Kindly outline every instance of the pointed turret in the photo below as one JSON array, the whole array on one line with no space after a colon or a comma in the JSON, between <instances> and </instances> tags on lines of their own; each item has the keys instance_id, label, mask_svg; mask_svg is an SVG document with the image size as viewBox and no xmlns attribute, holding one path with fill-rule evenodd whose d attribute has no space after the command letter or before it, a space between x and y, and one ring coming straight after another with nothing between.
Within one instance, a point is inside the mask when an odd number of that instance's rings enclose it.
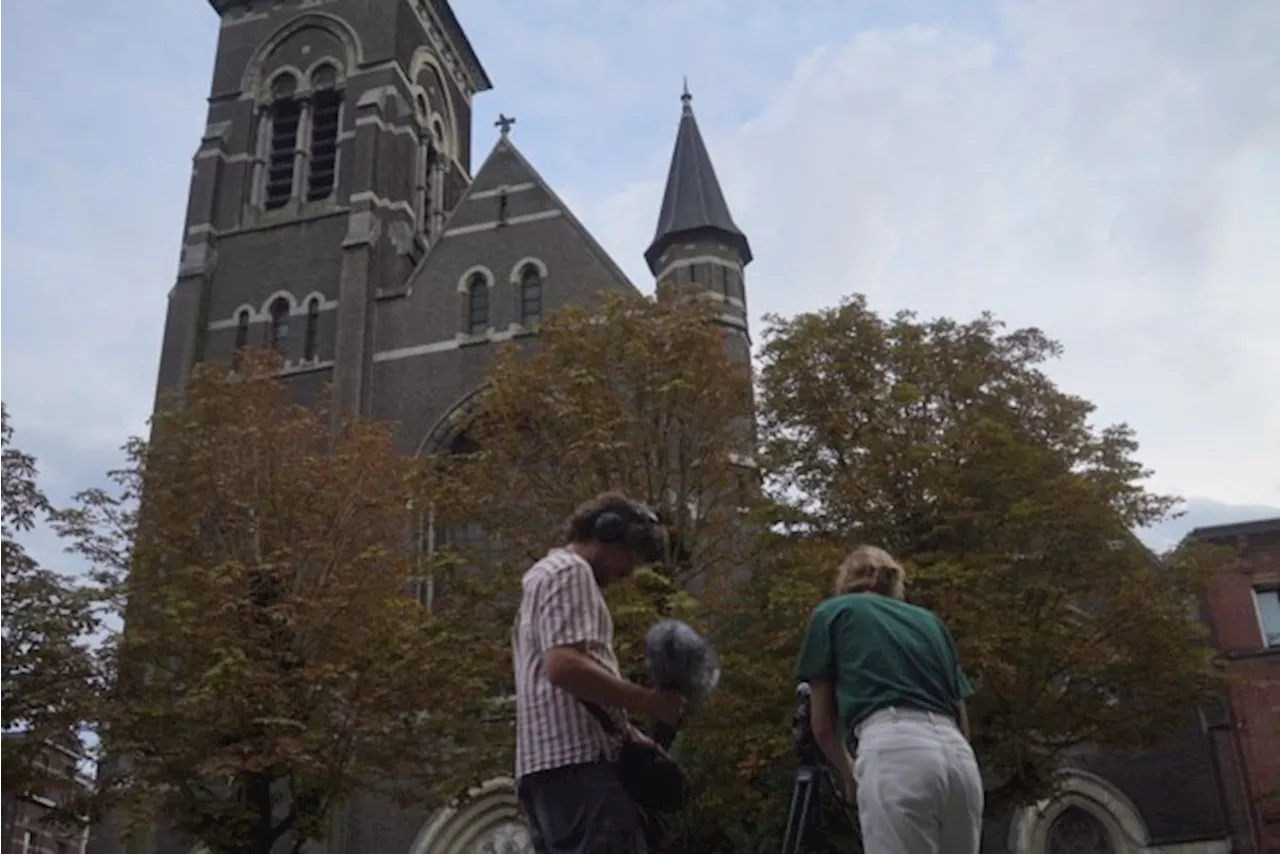
<instances>
[{"instance_id":1,"label":"pointed turret","mask_svg":"<svg viewBox=\"0 0 1280 854\"><path fill-rule=\"evenodd\" d=\"M686 82L682 96L682 112L655 236L644 256L658 283L668 282L679 286L700 288L724 303L718 319L721 324L739 334L729 336L729 346L749 360L749 331L744 276L744 268L753 258L747 238L734 222L692 110L690 93Z\"/></svg>"},{"instance_id":2,"label":"pointed turret","mask_svg":"<svg viewBox=\"0 0 1280 854\"><path fill-rule=\"evenodd\" d=\"M752 255L747 238L734 222L694 115L691 104L692 98L686 82L682 95L682 113L655 235L644 255L651 271L660 278L668 264L663 263L663 255L673 244L715 240L735 250L740 265L744 266L751 261Z\"/></svg>"}]
</instances>

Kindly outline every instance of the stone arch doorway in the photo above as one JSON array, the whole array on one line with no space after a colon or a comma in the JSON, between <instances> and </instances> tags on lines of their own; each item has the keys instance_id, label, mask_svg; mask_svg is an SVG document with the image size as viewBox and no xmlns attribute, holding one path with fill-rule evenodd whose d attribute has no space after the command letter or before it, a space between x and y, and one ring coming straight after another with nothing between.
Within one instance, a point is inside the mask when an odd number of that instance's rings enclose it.
<instances>
[{"instance_id":1,"label":"stone arch doorway","mask_svg":"<svg viewBox=\"0 0 1280 854\"><path fill-rule=\"evenodd\" d=\"M1020 809L1010 827L1009 849L1020 854L1140 854L1147 851L1150 843L1146 825L1137 809L1118 789L1100 777L1078 769L1061 771L1057 796L1053 800Z\"/></svg>"},{"instance_id":2,"label":"stone arch doorway","mask_svg":"<svg viewBox=\"0 0 1280 854\"><path fill-rule=\"evenodd\" d=\"M470 791L465 797L435 813L415 840L409 854L534 854L525 822L515 794L513 781L509 778L495 778Z\"/></svg>"},{"instance_id":3,"label":"stone arch doorway","mask_svg":"<svg viewBox=\"0 0 1280 854\"><path fill-rule=\"evenodd\" d=\"M1048 854L1115 854L1116 850L1112 834L1099 818L1080 806L1070 806L1056 817L1047 832L1047 846Z\"/></svg>"}]
</instances>

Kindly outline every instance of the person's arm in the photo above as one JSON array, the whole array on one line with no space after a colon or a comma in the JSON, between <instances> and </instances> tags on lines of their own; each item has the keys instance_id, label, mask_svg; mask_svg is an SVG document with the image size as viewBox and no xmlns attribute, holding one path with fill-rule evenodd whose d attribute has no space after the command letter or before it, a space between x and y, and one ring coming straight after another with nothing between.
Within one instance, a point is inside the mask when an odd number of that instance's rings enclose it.
<instances>
[{"instance_id":1,"label":"person's arm","mask_svg":"<svg viewBox=\"0 0 1280 854\"><path fill-rule=\"evenodd\" d=\"M841 776L846 785L853 779L852 762L844 742L844 734L840 731L835 693L837 668L830 635L832 627L826 615L818 610L811 619L799 657L796 673L797 682L808 682L810 689L810 728L815 740L826 759Z\"/></svg>"},{"instance_id":2,"label":"person's arm","mask_svg":"<svg viewBox=\"0 0 1280 854\"><path fill-rule=\"evenodd\" d=\"M955 705L957 712L957 724L962 734L967 741L971 741L971 735L966 703L964 699L955 701Z\"/></svg>"},{"instance_id":3,"label":"person's arm","mask_svg":"<svg viewBox=\"0 0 1280 854\"><path fill-rule=\"evenodd\" d=\"M659 696L659 692L616 677L597 662L586 650L585 641L552 647L541 655L550 683L572 694L580 700L606 707L621 708L672 723L671 714L673 703Z\"/></svg>"},{"instance_id":4,"label":"person's arm","mask_svg":"<svg viewBox=\"0 0 1280 854\"><path fill-rule=\"evenodd\" d=\"M973 687L959 662L958 652L952 636L944 623L943 631L954 665L955 679L954 690L955 698L953 702L956 712L956 719L957 725L966 740L971 742L971 734L970 723L967 708L967 701L974 693Z\"/></svg>"},{"instance_id":5,"label":"person's arm","mask_svg":"<svg viewBox=\"0 0 1280 854\"><path fill-rule=\"evenodd\" d=\"M853 775L853 763L838 727L836 701L834 687L831 682L810 681L810 724L816 742L827 760L838 773L842 781L852 780Z\"/></svg>"},{"instance_id":6,"label":"person's arm","mask_svg":"<svg viewBox=\"0 0 1280 854\"><path fill-rule=\"evenodd\" d=\"M536 597L533 617L543 650L542 662L551 684L586 702L606 707L619 708L647 715L667 723L676 723L683 710L683 699L672 692L658 691L634 684L611 673L588 653L588 643L606 644L608 639L596 605L599 593L588 567L574 566L548 579Z\"/></svg>"}]
</instances>

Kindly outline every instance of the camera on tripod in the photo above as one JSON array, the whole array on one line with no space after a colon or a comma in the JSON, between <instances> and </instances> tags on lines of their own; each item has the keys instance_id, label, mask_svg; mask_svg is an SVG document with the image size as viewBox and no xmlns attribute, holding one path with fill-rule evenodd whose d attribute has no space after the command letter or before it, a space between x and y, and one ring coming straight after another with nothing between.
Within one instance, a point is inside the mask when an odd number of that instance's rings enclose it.
<instances>
[{"instance_id":1,"label":"camera on tripod","mask_svg":"<svg viewBox=\"0 0 1280 854\"><path fill-rule=\"evenodd\" d=\"M811 692L809 684L803 682L797 685L795 709L792 721L793 743L799 763L793 790L782 850L782 854L800 854L805 832L812 823L813 815L820 801L822 779L826 779L843 808L855 836L860 836L857 817L845 799L841 784L825 759L812 731L811 718Z\"/></svg>"},{"instance_id":2,"label":"camera on tripod","mask_svg":"<svg viewBox=\"0 0 1280 854\"><path fill-rule=\"evenodd\" d=\"M820 749L813 735L811 723L811 693L809 683L803 682L796 687L796 704L792 722L793 745L801 765L817 765L822 763L823 759Z\"/></svg>"}]
</instances>

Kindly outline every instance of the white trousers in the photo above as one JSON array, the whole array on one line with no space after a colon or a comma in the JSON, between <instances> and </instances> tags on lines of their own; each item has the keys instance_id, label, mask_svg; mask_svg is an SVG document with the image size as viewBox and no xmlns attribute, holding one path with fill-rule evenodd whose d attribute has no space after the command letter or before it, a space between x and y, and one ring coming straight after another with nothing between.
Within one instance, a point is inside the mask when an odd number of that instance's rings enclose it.
<instances>
[{"instance_id":1,"label":"white trousers","mask_svg":"<svg viewBox=\"0 0 1280 854\"><path fill-rule=\"evenodd\" d=\"M906 709L888 708L873 714L856 727L857 745L855 765L858 810L865 854L976 854L979 850L984 799L981 779L974 753L954 721L945 715Z\"/></svg>"}]
</instances>

